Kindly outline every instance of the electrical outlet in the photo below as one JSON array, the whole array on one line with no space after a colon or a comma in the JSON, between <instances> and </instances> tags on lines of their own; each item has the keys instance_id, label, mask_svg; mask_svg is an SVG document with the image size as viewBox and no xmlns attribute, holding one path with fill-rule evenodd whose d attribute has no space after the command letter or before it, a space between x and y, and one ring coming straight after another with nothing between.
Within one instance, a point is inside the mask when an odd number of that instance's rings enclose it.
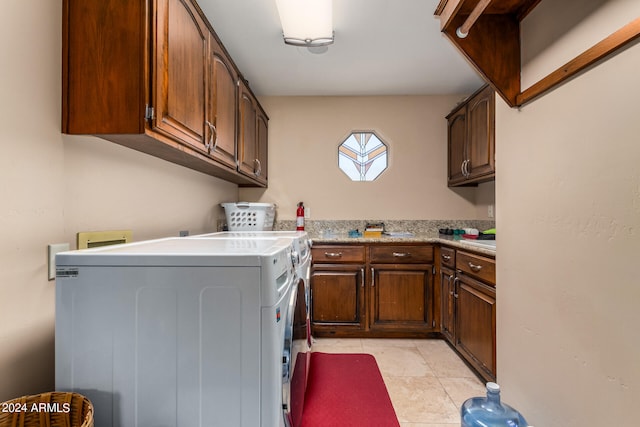
<instances>
[{"instance_id":1,"label":"electrical outlet","mask_svg":"<svg viewBox=\"0 0 640 427\"><path fill-rule=\"evenodd\" d=\"M187 230L182 230L180 231L179 232L179 237L184 237L189 236L189 231Z\"/></svg>"},{"instance_id":2,"label":"electrical outlet","mask_svg":"<svg viewBox=\"0 0 640 427\"><path fill-rule=\"evenodd\" d=\"M311 211L309 207L305 207L304 212L304 217L305 219L309 219L311 216Z\"/></svg>"},{"instance_id":3,"label":"electrical outlet","mask_svg":"<svg viewBox=\"0 0 640 427\"><path fill-rule=\"evenodd\" d=\"M48 258L48 280L54 280L56 271L55 256L57 253L69 250L69 243L59 243L57 244L49 244L47 248Z\"/></svg>"},{"instance_id":4,"label":"electrical outlet","mask_svg":"<svg viewBox=\"0 0 640 427\"><path fill-rule=\"evenodd\" d=\"M491 204L489 206L488 204L488 208L487 215L488 213L488 218L494 218L494 206L495 205Z\"/></svg>"}]
</instances>

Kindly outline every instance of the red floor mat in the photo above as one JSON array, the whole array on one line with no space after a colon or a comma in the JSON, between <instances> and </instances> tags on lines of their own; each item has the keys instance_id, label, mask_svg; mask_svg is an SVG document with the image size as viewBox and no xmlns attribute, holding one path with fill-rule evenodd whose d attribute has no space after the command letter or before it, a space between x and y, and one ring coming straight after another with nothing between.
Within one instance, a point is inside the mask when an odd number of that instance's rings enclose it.
<instances>
[{"instance_id":1,"label":"red floor mat","mask_svg":"<svg viewBox=\"0 0 640 427\"><path fill-rule=\"evenodd\" d=\"M374 357L367 354L332 354L312 352L307 392L302 419L301 427L400 427L382 377Z\"/></svg>"}]
</instances>

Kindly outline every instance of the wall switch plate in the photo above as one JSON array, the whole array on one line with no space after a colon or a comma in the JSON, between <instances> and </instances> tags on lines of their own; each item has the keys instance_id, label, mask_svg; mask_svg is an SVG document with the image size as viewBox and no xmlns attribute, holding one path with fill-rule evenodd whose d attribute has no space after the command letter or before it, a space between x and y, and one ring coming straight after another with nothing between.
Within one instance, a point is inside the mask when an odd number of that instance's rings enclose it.
<instances>
[{"instance_id":1,"label":"wall switch plate","mask_svg":"<svg viewBox=\"0 0 640 427\"><path fill-rule=\"evenodd\" d=\"M54 280L56 271L55 255L60 252L67 251L71 248L68 243L59 243L57 244L49 244L47 249L48 255L48 263L47 261L48 269L48 280Z\"/></svg>"},{"instance_id":2,"label":"wall switch plate","mask_svg":"<svg viewBox=\"0 0 640 427\"><path fill-rule=\"evenodd\" d=\"M495 205L492 204L488 205L488 209L487 214L488 212L488 218L493 218L494 216L494 206Z\"/></svg>"},{"instance_id":3,"label":"wall switch plate","mask_svg":"<svg viewBox=\"0 0 640 427\"><path fill-rule=\"evenodd\" d=\"M305 219L309 219L311 216L311 211L309 207L305 207L304 210L304 217Z\"/></svg>"}]
</instances>

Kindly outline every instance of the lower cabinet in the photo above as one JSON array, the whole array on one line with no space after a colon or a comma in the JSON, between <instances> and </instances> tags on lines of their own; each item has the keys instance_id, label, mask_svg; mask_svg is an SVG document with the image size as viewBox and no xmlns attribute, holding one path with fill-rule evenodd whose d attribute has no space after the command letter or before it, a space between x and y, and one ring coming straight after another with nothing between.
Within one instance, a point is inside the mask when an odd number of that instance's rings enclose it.
<instances>
[{"instance_id":1,"label":"lower cabinet","mask_svg":"<svg viewBox=\"0 0 640 427\"><path fill-rule=\"evenodd\" d=\"M369 326L371 330L390 330L424 328L432 328L432 310L427 306L432 300L431 294L432 286L432 269L428 267L395 266L390 268L385 266L377 268L371 267L371 274L372 281L371 290L371 315Z\"/></svg>"},{"instance_id":2,"label":"lower cabinet","mask_svg":"<svg viewBox=\"0 0 640 427\"><path fill-rule=\"evenodd\" d=\"M472 279L460 273L456 278L456 309L455 346L470 364L474 366L481 376L487 380L496 381L496 301L494 288Z\"/></svg>"},{"instance_id":3,"label":"lower cabinet","mask_svg":"<svg viewBox=\"0 0 640 427\"><path fill-rule=\"evenodd\" d=\"M495 259L459 250L443 247L440 252L441 324L441 333L455 348L460 354L478 373L481 377L488 381L496 381L496 311L495 272Z\"/></svg>"},{"instance_id":4,"label":"lower cabinet","mask_svg":"<svg viewBox=\"0 0 640 427\"><path fill-rule=\"evenodd\" d=\"M312 325L314 332L319 335L326 333L330 335L337 329L350 333L363 331L365 327L364 304L364 265L342 265L330 264L314 266L312 270L311 291L312 307L311 311Z\"/></svg>"},{"instance_id":5,"label":"lower cabinet","mask_svg":"<svg viewBox=\"0 0 640 427\"><path fill-rule=\"evenodd\" d=\"M317 336L335 336L336 334L346 336L357 336L363 332L366 326L365 305L365 268L366 258L365 247L361 245L312 246L311 293L311 323L313 333Z\"/></svg>"},{"instance_id":6,"label":"lower cabinet","mask_svg":"<svg viewBox=\"0 0 640 427\"><path fill-rule=\"evenodd\" d=\"M434 282L433 245L389 245L372 243L367 245L340 246L318 245L312 248L313 263L311 277L312 301L312 327L315 336L368 337L424 337L437 334L434 312Z\"/></svg>"}]
</instances>

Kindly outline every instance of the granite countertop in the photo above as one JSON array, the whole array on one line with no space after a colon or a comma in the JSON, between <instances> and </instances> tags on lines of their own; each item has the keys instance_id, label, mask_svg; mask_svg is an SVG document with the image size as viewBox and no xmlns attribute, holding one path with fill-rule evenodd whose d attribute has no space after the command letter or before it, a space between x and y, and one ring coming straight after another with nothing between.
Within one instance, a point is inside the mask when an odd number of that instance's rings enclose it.
<instances>
[{"instance_id":1,"label":"granite countertop","mask_svg":"<svg viewBox=\"0 0 640 427\"><path fill-rule=\"evenodd\" d=\"M305 228L313 243L317 245L322 244L360 244L383 243L414 243L441 244L490 256L496 256L496 245L490 246L482 241L467 240L458 235L439 235L439 229L446 228L463 229L468 227L483 230L495 227L495 221L465 220L307 220L305 224ZM364 230L366 223L381 223L385 223L385 229L393 234L376 238L366 237L349 237L349 230ZM276 230L293 230L297 227L295 221L285 220L276 221L274 225ZM407 231L411 235L404 235Z\"/></svg>"},{"instance_id":2,"label":"granite countertop","mask_svg":"<svg viewBox=\"0 0 640 427\"><path fill-rule=\"evenodd\" d=\"M460 249L464 249L491 256L496 256L496 248L485 241L468 240L457 236L440 235L436 233L415 233L410 236L403 236L403 237L383 235L382 237L349 237L347 233L338 233L329 235L309 234L314 245L327 244L348 244L395 243L422 243L443 244Z\"/></svg>"}]
</instances>

